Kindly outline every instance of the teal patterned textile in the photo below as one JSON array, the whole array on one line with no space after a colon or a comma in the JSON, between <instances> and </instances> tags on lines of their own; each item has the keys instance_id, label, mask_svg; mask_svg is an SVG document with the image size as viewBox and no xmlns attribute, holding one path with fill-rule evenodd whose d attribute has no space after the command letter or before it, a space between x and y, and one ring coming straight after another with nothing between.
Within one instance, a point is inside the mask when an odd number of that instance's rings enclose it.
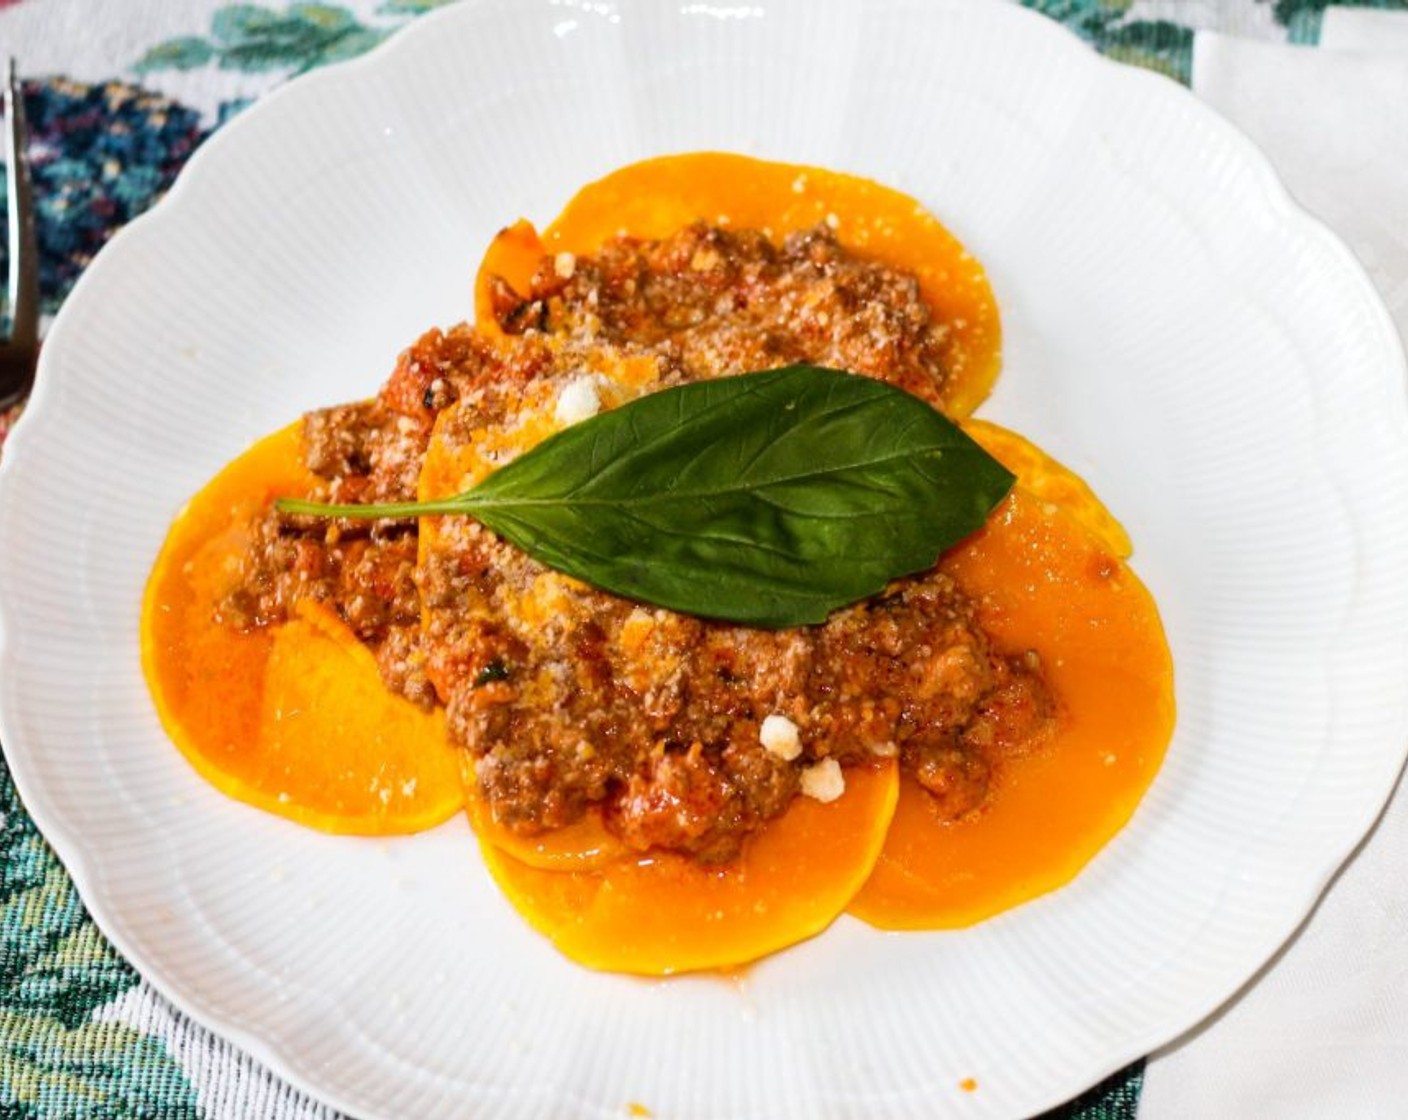
<instances>
[{"instance_id":1,"label":"teal patterned textile","mask_svg":"<svg viewBox=\"0 0 1408 1120\"><path fill-rule=\"evenodd\" d=\"M280 1082L241 1052L172 1009L103 938L86 912L68 876L26 814L0 757L0 1120L225 1120L231 1118L332 1120L336 1114ZM448 0L361 0L347 3L229 4L214 7L197 31L155 37L110 62L109 78L95 79L90 48L81 75L52 72L28 80L24 94L33 136L45 308L55 311L87 263L116 229L161 198L194 148L252 99L241 94L191 106L155 87L157 78L229 73L258 79L242 86L257 92L310 69L362 53L414 18ZM1316 42L1326 0L1234 0L1212 5L1183 0L1136 4L1129 0L1026 0L1027 5L1064 24L1108 56L1188 82L1194 26L1305 43ZM1144 1074L1141 1060L1046 1116L1055 1120L1133 1120ZM89 0L0 0L0 43L23 56L4 36L35 8L86 5L95 22L125 20L128 4L96 5ZM0 414L0 445L18 413ZM1408 8L1408 0L1383 0L1368 6ZM1174 15L1143 19L1141 8Z\"/></svg>"}]
</instances>

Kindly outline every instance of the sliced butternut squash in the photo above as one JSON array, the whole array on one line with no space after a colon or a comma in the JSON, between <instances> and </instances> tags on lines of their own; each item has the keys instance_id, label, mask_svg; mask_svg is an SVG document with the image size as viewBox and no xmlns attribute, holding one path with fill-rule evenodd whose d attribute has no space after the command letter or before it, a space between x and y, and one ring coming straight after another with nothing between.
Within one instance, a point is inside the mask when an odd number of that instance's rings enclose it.
<instances>
[{"instance_id":1,"label":"sliced butternut squash","mask_svg":"<svg viewBox=\"0 0 1408 1120\"><path fill-rule=\"evenodd\" d=\"M489 869L514 906L567 956L592 968L653 975L737 966L815 935L846 908L874 925L891 929L961 927L1068 882L1127 820L1159 767L1173 725L1172 664L1153 600L1124 562L1131 546L1121 527L1080 479L1013 432L972 421L968 430L1019 476L1019 485L981 531L943 557L942 567L979 603L980 620L1001 650L1038 652L1059 707L1055 729L1033 753L1000 763L987 806L956 823L939 819L927 794L891 761L847 770L847 791L829 805L801 797L727 865L709 866L667 852L637 857L606 830L599 813L541 838L522 838L497 824L478 797L467 757L447 745L444 712L426 713L384 689L373 656L332 610L306 601L282 626L240 635L214 621L213 610L234 583L250 520L273 496L306 494L315 482L303 466L297 424L266 438L222 471L177 518L148 583L142 611L142 661L161 720L196 770L231 797L326 831L381 835L427 829L467 805ZM491 243L475 281L477 328L493 338L493 279L525 292L545 256L592 253L615 234L663 239L694 220L764 230L775 239L824 222L852 251L916 274L924 299L947 326L945 411L964 418L986 397L999 369L1001 336L997 307L982 267L931 213L903 193L852 175L720 153L695 153L635 163L585 187L541 235L525 220L506 228ZM504 452L523 450L559 426L548 401L532 400L515 432L452 447L436 427L419 480L423 500L455 493L483 477ZM635 357L599 372L630 396L659 375L653 359ZM438 517L421 521L421 558L446 528ZM457 404L437 418L441 427L457 417Z\"/></svg>"},{"instance_id":2,"label":"sliced butternut squash","mask_svg":"<svg viewBox=\"0 0 1408 1120\"><path fill-rule=\"evenodd\" d=\"M553 871L527 866L492 842L480 842L488 867L506 896L527 921L571 959L596 969L653 975L737 966L811 937L831 924L869 873L882 844L896 801L899 774L894 761L846 770L847 787L841 798L826 804L801 796L783 815L750 839L737 861L712 867L668 852L615 862L597 871Z\"/></svg>"},{"instance_id":3,"label":"sliced butternut squash","mask_svg":"<svg viewBox=\"0 0 1408 1120\"><path fill-rule=\"evenodd\" d=\"M489 807L479 795L472 773L464 776L465 799L471 825L481 843L530 868L552 871L582 871L595 870L629 857L630 851L605 826L600 806L592 806L578 822L535 836L524 836L512 831L495 820Z\"/></svg>"},{"instance_id":4,"label":"sliced butternut squash","mask_svg":"<svg viewBox=\"0 0 1408 1120\"><path fill-rule=\"evenodd\" d=\"M998 647L1009 652L1036 650L1059 708L1055 730L1031 755L1002 763L985 808L956 822L940 819L928 794L912 778L903 780L896 814L873 874L849 906L850 912L883 929L947 928L972 924L1067 883L1126 823L1157 772L1173 729L1174 701L1171 657L1153 598L1124 562L1129 540L1082 481L1020 437L990 424L970 424L968 431L1019 476L1018 486L978 533L944 556L942 566L979 605L979 619Z\"/></svg>"},{"instance_id":5,"label":"sliced butternut squash","mask_svg":"<svg viewBox=\"0 0 1408 1120\"><path fill-rule=\"evenodd\" d=\"M299 603L297 617L263 631L240 634L215 620L214 609L234 584L250 520L276 496L306 494L315 482L303 466L298 424L263 439L221 471L175 520L146 587L141 620L141 648L144 671L160 718L172 740L199 773L228 796L327 832L382 835L417 832L445 821L463 805L454 754L446 744L443 712L427 713L385 689L373 656L332 610L312 602Z\"/></svg>"},{"instance_id":6,"label":"sliced butternut squash","mask_svg":"<svg viewBox=\"0 0 1408 1120\"><path fill-rule=\"evenodd\" d=\"M621 234L643 239L665 239L696 220L767 230L775 238L820 224L832 225L841 244L863 256L913 273L936 318L949 326L943 355L950 377L942 395L946 413L964 418L989 394L1000 367L1001 335L998 307L982 266L932 213L910 196L862 177L801 165L773 162L728 153L706 152L659 157L630 165L584 187L539 238L523 219L499 233L484 256L476 284L477 324L496 334L490 297L492 277L499 276L524 293L539 259L562 252L593 253L608 239Z\"/></svg>"},{"instance_id":7,"label":"sliced butternut squash","mask_svg":"<svg viewBox=\"0 0 1408 1120\"><path fill-rule=\"evenodd\" d=\"M474 294L475 326L482 334L502 338L502 332L494 315L493 290L495 278L504 281L518 294L526 294L546 251L534 225L524 218L499 231L492 241L481 263L476 276Z\"/></svg>"}]
</instances>

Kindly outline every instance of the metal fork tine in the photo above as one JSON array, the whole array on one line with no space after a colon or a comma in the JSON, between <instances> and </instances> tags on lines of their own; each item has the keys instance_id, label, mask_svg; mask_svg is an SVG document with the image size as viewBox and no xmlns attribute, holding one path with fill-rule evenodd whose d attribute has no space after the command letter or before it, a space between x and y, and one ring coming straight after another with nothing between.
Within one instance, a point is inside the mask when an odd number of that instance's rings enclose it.
<instances>
[{"instance_id":1,"label":"metal fork tine","mask_svg":"<svg viewBox=\"0 0 1408 1120\"><path fill-rule=\"evenodd\" d=\"M39 264L32 198L32 189L26 152L27 133L22 89L14 59L10 58L7 65L3 107L6 120L5 146L8 200L7 213L9 256L8 294L11 318L10 343L14 347L33 346L37 343L39 316Z\"/></svg>"}]
</instances>

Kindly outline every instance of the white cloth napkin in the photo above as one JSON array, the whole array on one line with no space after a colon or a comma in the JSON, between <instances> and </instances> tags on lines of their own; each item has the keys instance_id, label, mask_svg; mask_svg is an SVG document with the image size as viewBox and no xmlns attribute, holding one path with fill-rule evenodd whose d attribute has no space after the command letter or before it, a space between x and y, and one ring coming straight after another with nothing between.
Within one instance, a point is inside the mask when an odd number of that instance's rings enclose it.
<instances>
[{"instance_id":1,"label":"white cloth napkin","mask_svg":"<svg viewBox=\"0 0 1408 1120\"><path fill-rule=\"evenodd\" d=\"M1241 995L1209 1022L1154 1057L1147 1069L1140 1109L1141 1120L1184 1120L1191 1117L1366 1118L1408 1117L1408 784L1402 784L1377 827L1330 889L1299 934ZM1194 45L1193 89L1260 144L1297 200L1336 231L1357 254L1389 306L1402 336L1408 337L1408 12L1329 9L1318 48L1296 47L1199 32ZM1408 510L1385 510L1385 516L1408 517Z\"/></svg>"}]
</instances>

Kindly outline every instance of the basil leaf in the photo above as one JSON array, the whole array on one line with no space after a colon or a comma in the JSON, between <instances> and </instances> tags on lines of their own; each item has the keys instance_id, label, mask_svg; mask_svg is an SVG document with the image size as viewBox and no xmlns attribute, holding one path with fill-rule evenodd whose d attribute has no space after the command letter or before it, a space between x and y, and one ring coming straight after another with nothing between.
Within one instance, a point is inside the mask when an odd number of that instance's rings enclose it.
<instances>
[{"instance_id":1,"label":"basil leaf","mask_svg":"<svg viewBox=\"0 0 1408 1120\"><path fill-rule=\"evenodd\" d=\"M544 564L619 595L690 614L766 627L820 623L834 610L878 592L892 579L932 567L940 552L977 529L1010 488L1015 478L945 416L917 398L884 382L835 370L802 365L694 383L651 394L556 433L461 495L443 501L376 506L327 506L282 499L277 505L287 512L366 517L467 513Z\"/></svg>"}]
</instances>

